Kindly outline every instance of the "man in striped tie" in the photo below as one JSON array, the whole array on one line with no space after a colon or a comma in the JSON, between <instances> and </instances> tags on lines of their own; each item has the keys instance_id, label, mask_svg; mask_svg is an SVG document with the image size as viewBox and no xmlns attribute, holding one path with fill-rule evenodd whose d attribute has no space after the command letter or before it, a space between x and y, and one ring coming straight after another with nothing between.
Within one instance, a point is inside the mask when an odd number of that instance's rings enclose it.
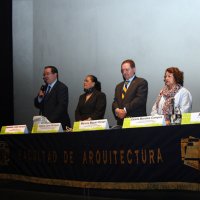
<instances>
[{"instance_id":1,"label":"man in striped tie","mask_svg":"<svg viewBox=\"0 0 200 200\"><path fill-rule=\"evenodd\" d=\"M128 88L128 86L129 80L126 80L123 87L122 95L122 99L124 99L126 92Z\"/></svg>"},{"instance_id":2,"label":"man in striped tie","mask_svg":"<svg viewBox=\"0 0 200 200\"><path fill-rule=\"evenodd\" d=\"M112 107L115 118L116 117L118 126L123 124L123 119L126 117L131 117L146 116L146 106L148 91L148 84L146 80L142 78L137 77L135 73L136 73L136 69L134 61L130 59L123 61L121 65L121 71L124 81L120 83L116 86L115 93L114 101L113 102Z\"/></svg>"}]
</instances>

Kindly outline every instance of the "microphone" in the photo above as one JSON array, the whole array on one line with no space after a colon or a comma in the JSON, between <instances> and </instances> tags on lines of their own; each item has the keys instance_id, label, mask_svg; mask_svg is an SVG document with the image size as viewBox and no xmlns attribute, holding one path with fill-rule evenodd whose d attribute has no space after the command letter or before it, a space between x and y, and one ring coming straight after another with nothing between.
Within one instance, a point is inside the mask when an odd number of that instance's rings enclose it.
<instances>
[{"instance_id":1,"label":"microphone","mask_svg":"<svg viewBox=\"0 0 200 200\"><path fill-rule=\"evenodd\" d=\"M45 85L42 85L40 88L41 91L45 92Z\"/></svg>"},{"instance_id":2,"label":"microphone","mask_svg":"<svg viewBox=\"0 0 200 200\"><path fill-rule=\"evenodd\" d=\"M44 97L45 92L46 88L45 84L44 86L43 84L40 88L39 97L42 97L40 98Z\"/></svg>"}]
</instances>

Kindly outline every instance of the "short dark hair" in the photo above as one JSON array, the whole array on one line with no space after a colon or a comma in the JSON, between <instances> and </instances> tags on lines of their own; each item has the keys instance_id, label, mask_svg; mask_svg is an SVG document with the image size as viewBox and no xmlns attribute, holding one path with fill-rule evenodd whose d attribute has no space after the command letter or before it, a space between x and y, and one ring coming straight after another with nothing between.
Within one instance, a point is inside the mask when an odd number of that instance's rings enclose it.
<instances>
[{"instance_id":1,"label":"short dark hair","mask_svg":"<svg viewBox=\"0 0 200 200\"><path fill-rule=\"evenodd\" d=\"M54 74L55 73L59 74L58 73L58 71L56 67L54 66L45 66L45 69L50 68L52 73Z\"/></svg>"},{"instance_id":2,"label":"short dark hair","mask_svg":"<svg viewBox=\"0 0 200 200\"><path fill-rule=\"evenodd\" d=\"M128 63L129 63L131 68L135 68L135 62L132 60L130 59L126 59L128 60L124 60L121 65L121 68L123 64Z\"/></svg>"},{"instance_id":3,"label":"short dark hair","mask_svg":"<svg viewBox=\"0 0 200 200\"><path fill-rule=\"evenodd\" d=\"M178 69L180 68L174 67L170 67L166 69L164 77L164 82L165 80L166 71L167 72L172 73L177 84L181 84L179 85L183 86L184 80L184 73L183 72Z\"/></svg>"},{"instance_id":4,"label":"short dark hair","mask_svg":"<svg viewBox=\"0 0 200 200\"><path fill-rule=\"evenodd\" d=\"M51 73L55 74L56 72L57 74L57 80L58 78L58 69L54 66L45 66L44 69L46 69L50 68L51 69Z\"/></svg>"}]
</instances>

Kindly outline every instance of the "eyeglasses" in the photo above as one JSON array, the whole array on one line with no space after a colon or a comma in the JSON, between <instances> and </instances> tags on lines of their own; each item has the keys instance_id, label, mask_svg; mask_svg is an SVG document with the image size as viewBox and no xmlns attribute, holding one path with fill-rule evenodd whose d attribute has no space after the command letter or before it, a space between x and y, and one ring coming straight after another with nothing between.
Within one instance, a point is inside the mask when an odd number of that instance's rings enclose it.
<instances>
[{"instance_id":1,"label":"eyeglasses","mask_svg":"<svg viewBox=\"0 0 200 200\"><path fill-rule=\"evenodd\" d=\"M54 73L45 73L44 75L43 73L43 77L48 76L49 76Z\"/></svg>"}]
</instances>

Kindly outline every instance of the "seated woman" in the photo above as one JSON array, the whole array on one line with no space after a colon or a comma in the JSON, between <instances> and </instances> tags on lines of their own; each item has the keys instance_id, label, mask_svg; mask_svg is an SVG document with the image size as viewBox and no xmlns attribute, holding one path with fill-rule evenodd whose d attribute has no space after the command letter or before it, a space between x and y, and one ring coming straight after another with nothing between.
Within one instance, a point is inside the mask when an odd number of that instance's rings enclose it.
<instances>
[{"instance_id":1,"label":"seated woman","mask_svg":"<svg viewBox=\"0 0 200 200\"><path fill-rule=\"evenodd\" d=\"M188 113L192 111L192 97L190 93L183 85L184 80L183 73L182 71L175 67L171 67L166 69L164 77L165 86L162 88L152 108L151 115L157 115L155 114L165 115L165 118L171 114L172 114L172 109L176 108L174 107L179 107L182 114L183 113ZM170 119L165 119L168 120Z\"/></svg>"},{"instance_id":2,"label":"seated woman","mask_svg":"<svg viewBox=\"0 0 200 200\"><path fill-rule=\"evenodd\" d=\"M102 92L101 91L101 84L94 75L87 75L84 81L84 91L85 93L80 96L79 101L77 107L75 111L75 121L90 120L92 120L103 119L104 117L106 106L106 95Z\"/></svg>"}]
</instances>

